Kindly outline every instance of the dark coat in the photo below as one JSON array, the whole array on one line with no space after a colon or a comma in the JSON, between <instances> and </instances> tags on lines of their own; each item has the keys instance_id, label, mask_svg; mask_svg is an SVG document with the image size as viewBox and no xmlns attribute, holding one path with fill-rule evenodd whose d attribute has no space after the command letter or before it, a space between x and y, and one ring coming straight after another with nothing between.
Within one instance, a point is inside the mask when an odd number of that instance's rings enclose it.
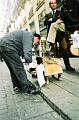
<instances>
[{"instance_id":1,"label":"dark coat","mask_svg":"<svg viewBox=\"0 0 79 120\"><path fill-rule=\"evenodd\" d=\"M4 49L10 51L14 53L14 52L20 55L22 55L23 52L24 56L24 57L27 63L28 61L28 63L32 62L32 43L34 38L33 37L32 33L29 32L25 30L17 30L19 31L14 31L6 34L4 37L0 38L0 47L3 48L1 47L5 48L4 47L7 49Z\"/></svg>"},{"instance_id":2,"label":"dark coat","mask_svg":"<svg viewBox=\"0 0 79 120\"><path fill-rule=\"evenodd\" d=\"M49 13L45 15L45 18L44 25L47 26L47 36L50 28L51 23L55 22L58 18L60 14L60 9L57 9L55 13L56 14L52 14L52 12ZM49 19L52 18L52 20L50 22Z\"/></svg>"},{"instance_id":3,"label":"dark coat","mask_svg":"<svg viewBox=\"0 0 79 120\"><path fill-rule=\"evenodd\" d=\"M66 28L70 30L74 30L78 28L79 28L79 0L66 0L65 4L64 2L61 9L61 17L66 26Z\"/></svg>"}]
</instances>

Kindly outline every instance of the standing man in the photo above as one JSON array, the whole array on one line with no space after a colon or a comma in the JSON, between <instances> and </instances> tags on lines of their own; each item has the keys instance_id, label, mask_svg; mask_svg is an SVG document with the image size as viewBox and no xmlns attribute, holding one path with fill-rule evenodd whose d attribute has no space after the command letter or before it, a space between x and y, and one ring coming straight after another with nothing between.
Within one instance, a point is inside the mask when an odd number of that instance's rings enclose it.
<instances>
[{"instance_id":1,"label":"standing man","mask_svg":"<svg viewBox=\"0 0 79 120\"><path fill-rule=\"evenodd\" d=\"M48 35L51 24L57 20L60 14L60 9L57 9L57 5L56 0L50 0L49 3L49 7L51 8L51 12L49 12L49 13L45 15L45 18L44 25L47 26L47 37Z\"/></svg>"},{"instance_id":2,"label":"standing man","mask_svg":"<svg viewBox=\"0 0 79 120\"><path fill-rule=\"evenodd\" d=\"M47 40L50 44L50 51L55 51L56 47L55 43L58 42L59 42L60 47L61 45L61 49L62 51L61 52L63 57L64 63L66 67L66 70L71 71L75 71L75 69L71 67L69 61L69 57L67 49L67 44L65 38L65 26L63 22L60 17L61 9L62 8L57 8L57 1L55 0L50 0L49 5L52 10L50 13L46 14L44 23L47 27ZM58 31L62 33L62 36L60 35L61 40L57 41L56 42L56 37L58 36L56 36Z\"/></svg>"},{"instance_id":3,"label":"standing man","mask_svg":"<svg viewBox=\"0 0 79 120\"><path fill-rule=\"evenodd\" d=\"M13 85L13 89L16 91L21 90L28 94L36 93L40 90L34 88L32 84L30 83L28 79L25 71L24 68L23 64L20 58L20 55L22 55L21 53L25 54L24 55L25 60L27 63L31 63L32 61L32 45L34 37L33 37L32 33L29 32L25 30L17 30L19 31L14 31L6 34L4 37L0 38L0 53L2 56L9 69L10 72Z\"/></svg>"}]
</instances>

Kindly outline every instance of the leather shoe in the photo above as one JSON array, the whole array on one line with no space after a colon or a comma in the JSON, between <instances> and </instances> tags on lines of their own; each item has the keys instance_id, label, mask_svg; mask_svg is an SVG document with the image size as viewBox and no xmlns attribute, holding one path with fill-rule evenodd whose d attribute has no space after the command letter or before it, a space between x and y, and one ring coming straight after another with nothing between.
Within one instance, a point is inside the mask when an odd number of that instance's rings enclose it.
<instances>
[{"instance_id":1,"label":"leather shoe","mask_svg":"<svg viewBox=\"0 0 79 120\"><path fill-rule=\"evenodd\" d=\"M75 68L73 68L70 66L71 67L66 67L66 70L71 71L75 71Z\"/></svg>"},{"instance_id":2,"label":"leather shoe","mask_svg":"<svg viewBox=\"0 0 79 120\"><path fill-rule=\"evenodd\" d=\"M25 94L26 95L33 95L34 94L35 95L40 93L40 89L37 89L35 90L26 91Z\"/></svg>"},{"instance_id":3,"label":"leather shoe","mask_svg":"<svg viewBox=\"0 0 79 120\"><path fill-rule=\"evenodd\" d=\"M31 94L36 94L40 93L41 89L42 88L36 88L35 90L31 90L30 93Z\"/></svg>"},{"instance_id":4,"label":"leather shoe","mask_svg":"<svg viewBox=\"0 0 79 120\"><path fill-rule=\"evenodd\" d=\"M29 89L25 91L26 96L27 95L38 94L39 94L41 90L40 88L35 88L37 89Z\"/></svg>"}]
</instances>

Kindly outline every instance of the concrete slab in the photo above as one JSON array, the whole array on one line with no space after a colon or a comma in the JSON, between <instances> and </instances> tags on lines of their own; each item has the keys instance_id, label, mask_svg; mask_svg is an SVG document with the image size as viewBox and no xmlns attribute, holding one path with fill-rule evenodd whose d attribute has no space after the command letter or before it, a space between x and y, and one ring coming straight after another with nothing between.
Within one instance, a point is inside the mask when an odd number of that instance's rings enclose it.
<instances>
[{"instance_id":1,"label":"concrete slab","mask_svg":"<svg viewBox=\"0 0 79 120\"><path fill-rule=\"evenodd\" d=\"M49 79L50 82L48 83L50 84L45 87L42 87L41 91L41 95L53 109L57 111L65 120L79 120L79 66L78 66L75 72L71 72L67 71L64 70L62 76L61 79L61 81L57 81L57 79L53 78L50 76ZM33 81L33 85L34 83L36 87L37 86L36 81L37 83L37 79L32 79L31 75L28 72L29 81L30 79L32 83ZM73 58L75 59L71 59L74 66L77 66L78 63L79 65L78 58ZM62 65L63 67L63 64ZM26 70L26 67L25 68ZM64 69L64 66L63 68Z\"/></svg>"},{"instance_id":2,"label":"concrete slab","mask_svg":"<svg viewBox=\"0 0 79 120\"><path fill-rule=\"evenodd\" d=\"M0 82L1 84L0 89L1 87L0 91L1 95L0 96L0 120L63 120L60 115L57 114L43 99L40 95L33 95L29 96L24 94L25 93L16 93L13 91L10 75L9 71L6 66L4 62L0 63Z\"/></svg>"}]
</instances>

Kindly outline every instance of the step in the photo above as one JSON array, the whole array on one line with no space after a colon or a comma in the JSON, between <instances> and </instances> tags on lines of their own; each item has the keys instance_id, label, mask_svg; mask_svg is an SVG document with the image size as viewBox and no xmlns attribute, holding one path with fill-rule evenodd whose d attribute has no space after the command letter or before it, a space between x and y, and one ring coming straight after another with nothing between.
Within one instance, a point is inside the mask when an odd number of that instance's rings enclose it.
<instances>
[{"instance_id":1,"label":"step","mask_svg":"<svg viewBox=\"0 0 79 120\"><path fill-rule=\"evenodd\" d=\"M79 75L72 73L68 73L64 71L61 77L61 79L59 82L56 78L52 78L50 75L49 80L49 84L41 89L41 94L40 94L43 98L52 108L53 109L59 114L61 115L63 119L68 120L79 120L79 79L78 81ZM37 82L37 78L32 78L31 73L30 75L27 71L27 75L30 81L37 87L38 87Z\"/></svg>"}]
</instances>

